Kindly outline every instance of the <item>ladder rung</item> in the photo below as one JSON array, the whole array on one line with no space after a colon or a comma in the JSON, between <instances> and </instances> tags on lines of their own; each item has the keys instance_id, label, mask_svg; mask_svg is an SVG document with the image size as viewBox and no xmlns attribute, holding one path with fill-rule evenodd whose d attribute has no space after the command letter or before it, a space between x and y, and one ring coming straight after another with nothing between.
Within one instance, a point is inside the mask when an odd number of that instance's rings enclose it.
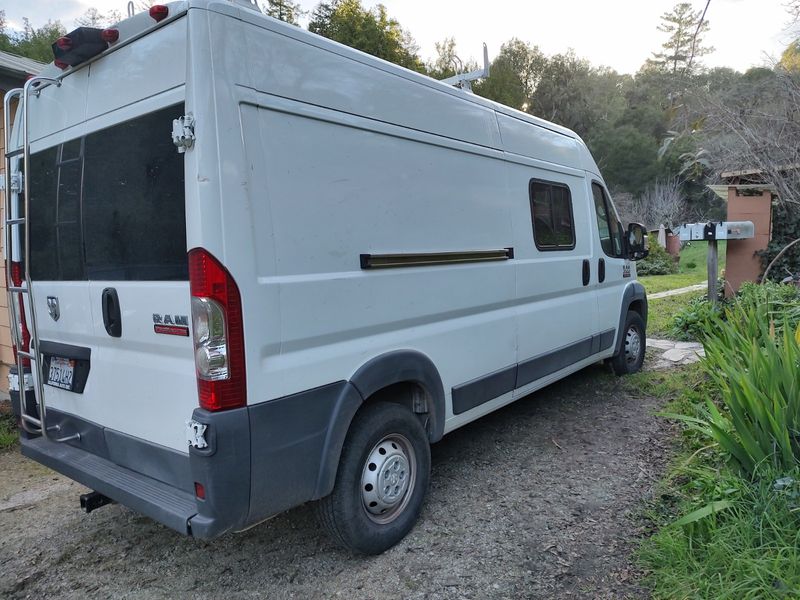
<instances>
[{"instance_id":1,"label":"ladder rung","mask_svg":"<svg viewBox=\"0 0 800 600\"><path fill-rule=\"evenodd\" d=\"M20 218L6 219L6 224L9 225L15 225L24 224L26 219L24 217Z\"/></svg>"},{"instance_id":2,"label":"ladder rung","mask_svg":"<svg viewBox=\"0 0 800 600\"><path fill-rule=\"evenodd\" d=\"M28 293L28 290L29 291L27 287L20 287L12 286L8 288L7 288L9 292L14 293Z\"/></svg>"},{"instance_id":3,"label":"ladder rung","mask_svg":"<svg viewBox=\"0 0 800 600\"><path fill-rule=\"evenodd\" d=\"M34 361L38 360L37 359L34 353L29 352L20 350L18 350L17 353L19 355L30 359Z\"/></svg>"},{"instance_id":4,"label":"ladder rung","mask_svg":"<svg viewBox=\"0 0 800 600\"><path fill-rule=\"evenodd\" d=\"M37 427L41 428L41 420L33 417L27 414L23 413L22 415L21 413L21 418L25 420L27 422Z\"/></svg>"}]
</instances>

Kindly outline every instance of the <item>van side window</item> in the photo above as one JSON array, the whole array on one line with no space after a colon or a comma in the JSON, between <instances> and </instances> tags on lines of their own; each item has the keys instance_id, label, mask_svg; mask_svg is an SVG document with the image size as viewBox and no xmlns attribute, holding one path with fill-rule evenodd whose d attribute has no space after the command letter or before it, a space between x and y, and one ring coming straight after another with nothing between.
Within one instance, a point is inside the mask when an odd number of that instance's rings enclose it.
<instances>
[{"instance_id":1,"label":"van side window","mask_svg":"<svg viewBox=\"0 0 800 600\"><path fill-rule=\"evenodd\" d=\"M597 183L592 182L592 188L594 203L601 246L605 254L611 257L622 257L622 236L621 225L616 217L616 213L611 207L609 200L601 186Z\"/></svg>"},{"instance_id":2,"label":"van side window","mask_svg":"<svg viewBox=\"0 0 800 600\"><path fill-rule=\"evenodd\" d=\"M569 250L575 248L575 238L570 188L563 184L531 179L529 189L534 239L536 246L539 250Z\"/></svg>"}]
</instances>

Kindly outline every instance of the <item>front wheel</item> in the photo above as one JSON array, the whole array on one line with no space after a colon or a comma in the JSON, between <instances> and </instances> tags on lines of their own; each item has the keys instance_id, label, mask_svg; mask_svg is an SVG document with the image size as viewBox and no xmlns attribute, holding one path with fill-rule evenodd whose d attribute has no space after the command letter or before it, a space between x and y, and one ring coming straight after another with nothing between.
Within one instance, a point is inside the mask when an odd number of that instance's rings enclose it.
<instances>
[{"instance_id":1,"label":"front wheel","mask_svg":"<svg viewBox=\"0 0 800 600\"><path fill-rule=\"evenodd\" d=\"M620 353L611 359L611 365L616 375L620 375L631 374L639 371L643 364L645 355L646 343L645 324L641 316L636 311L628 311L622 333L623 339Z\"/></svg>"},{"instance_id":2,"label":"front wheel","mask_svg":"<svg viewBox=\"0 0 800 600\"><path fill-rule=\"evenodd\" d=\"M420 513L430 478L430 446L424 429L415 415L402 405L385 402L377 402L363 407L353 420L343 448L333 493L318 502L317 511L323 526L339 545L361 554L379 554L399 542L413 527Z\"/></svg>"}]
</instances>

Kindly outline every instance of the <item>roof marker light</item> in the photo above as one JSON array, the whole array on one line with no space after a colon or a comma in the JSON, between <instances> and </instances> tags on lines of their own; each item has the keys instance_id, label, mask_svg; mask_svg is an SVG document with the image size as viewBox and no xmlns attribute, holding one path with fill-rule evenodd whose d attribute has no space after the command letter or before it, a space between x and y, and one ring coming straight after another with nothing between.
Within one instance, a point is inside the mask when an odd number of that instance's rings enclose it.
<instances>
[{"instance_id":1,"label":"roof marker light","mask_svg":"<svg viewBox=\"0 0 800 600\"><path fill-rule=\"evenodd\" d=\"M101 38L106 42L110 44L116 42L119 38L119 30L110 28L102 31L101 34Z\"/></svg>"},{"instance_id":2,"label":"roof marker light","mask_svg":"<svg viewBox=\"0 0 800 600\"><path fill-rule=\"evenodd\" d=\"M154 19L157 23L163 20L169 15L169 8L164 5L154 5L150 7L149 12L150 17Z\"/></svg>"},{"instance_id":3,"label":"roof marker light","mask_svg":"<svg viewBox=\"0 0 800 600\"><path fill-rule=\"evenodd\" d=\"M54 65L60 69L63 70L67 69L70 65L67 63L63 61L57 59L54 61Z\"/></svg>"},{"instance_id":4,"label":"roof marker light","mask_svg":"<svg viewBox=\"0 0 800 600\"><path fill-rule=\"evenodd\" d=\"M56 44L58 48L65 51L71 49L73 44L72 40L68 36L64 36L56 39Z\"/></svg>"}]
</instances>

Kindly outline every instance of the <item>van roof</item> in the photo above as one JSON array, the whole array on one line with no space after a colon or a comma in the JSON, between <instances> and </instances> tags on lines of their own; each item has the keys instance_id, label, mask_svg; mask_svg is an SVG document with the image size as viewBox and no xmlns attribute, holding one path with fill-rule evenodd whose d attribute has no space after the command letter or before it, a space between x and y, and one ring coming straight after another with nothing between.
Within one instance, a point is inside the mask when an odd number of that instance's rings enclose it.
<instances>
[{"instance_id":1,"label":"van roof","mask_svg":"<svg viewBox=\"0 0 800 600\"><path fill-rule=\"evenodd\" d=\"M227 15L320 48L355 60L447 94L491 109L497 112L576 140L581 160L580 167L600 177L599 170L584 141L572 130L538 117L466 91L358 50L263 14L247 6L247 0L183 0L169 3L171 20L194 8L208 10ZM120 31L120 45L141 35L156 25L145 11L114 24ZM59 77L65 75L51 62L41 72L42 76Z\"/></svg>"}]
</instances>

